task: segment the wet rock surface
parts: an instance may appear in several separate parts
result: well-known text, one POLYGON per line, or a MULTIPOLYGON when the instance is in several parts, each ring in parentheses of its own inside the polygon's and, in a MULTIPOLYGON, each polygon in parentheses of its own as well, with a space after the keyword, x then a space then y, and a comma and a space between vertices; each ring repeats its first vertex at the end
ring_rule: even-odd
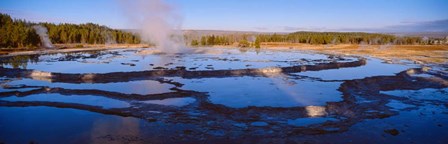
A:
MULTIPOLYGON (((242 69, 217 69, 215 64, 206 64, 189 67, 169 62, 162 65, 153 64, 154 68, 150 70, 123 72, 93 73, 77 73, 49 72, 22 68, 0 67, 0 110, 5 114, 9 113, 8 109, 17 108, 29 109, 35 107, 39 109, 60 108, 73 110, 81 110, 109 116, 118 116, 123 119, 136 118, 131 120, 139 126, 124 126, 130 130, 124 133, 100 132, 92 138, 97 143, 105 142, 128 143, 144 143, 161 141, 162 143, 207 142, 221 143, 232 142, 282 143, 297 142, 325 143, 330 142, 340 143, 359 142, 368 136, 368 131, 377 134, 379 138, 372 140, 371 143, 386 142, 417 142, 428 138, 422 137, 405 138, 413 135, 412 131, 407 130, 402 133, 403 129, 419 129, 414 126, 402 127, 395 122, 406 118, 414 120, 421 119, 427 123, 436 126, 430 130, 441 134, 436 136, 429 142, 440 143, 448 140, 440 135, 447 134, 448 115, 448 108, 444 89, 448 88, 446 73, 443 69, 412 68, 385 76, 381 75, 365 77, 357 79, 337 80, 328 80, 317 77, 301 76, 301 72, 362 67, 370 62, 365 58, 347 58, 339 56, 329 56, 324 59, 313 59, 299 58, 277 62, 294 64, 285 66, 249 67, 244 64, 242 69), (200 82, 209 78, 233 78, 237 79, 242 77, 265 78, 272 79, 271 86, 287 92, 268 95, 273 96, 286 95, 290 96, 305 92, 284 89, 298 84, 302 81, 319 82, 340 82, 337 90, 340 94, 333 97, 341 97, 341 100, 326 102, 322 105, 311 105, 307 101, 296 100, 304 105, 291 107, 273 106, 257 106, 249 105, 242 107, 231 107, 227 105, 214 103, 210 98, 213 93, 207 90, 189 89, 189 84, 182 81, 200 82), (88 83, 101 84, 147 80, 155 81, 161 84, 169 85, 169 92, 155 93, 125 93, 100 89, 74 89, 70 87, 58 87, 54 85, 36 85, 32 83, 16 85, 11 84, 22 79, 44 80, 53 83, 84 84, 88 83), (127 107, 110 107, 106 104, 91 105, 74 100, 58 101, 41 100, 37 101, 19 99, 34 96, 40 94, 56 94, 62 97, 77 96, 96 96, 130 103, 127 107), (389 93, 393 91, 405 91, 409 89, 421 97, 411 96, 399 96, 389 93), (424 95, 419 95, 418 90, 433 89, 442 91, 428 91, 437 98, 423 99, 424 95), (380 123, 387 123, 383 128, 361 129, 364 124, 370 125, 380 123), (16 97, 14 102, 6 98, 16 97), (391 135, 395 139, 386 139, 391 135), (425 73, 428 76, 417 76, 425 73), (438 120, 430 119, 437 116, 438 120), (136 130, 139 134, 131 133, 136 130), (205 69, 196 69, 198 66, 205 69)), ((106 55, 113 56, 121 56, 120 52, 109 52, 105 51, 87 55, 74 55, 61 57, 58 61, 95 58, 106 55)), ((213 58, 221 61, 242 62, 244 58, 213 58)), ((0 136, 0 142, 4 141, 9 142, 7 138, 0 136)), ((0 129, 2 135, 9 131, 0 129)), ((0 122, 0 126, 6 124, 5 120, 0 122)), ((138 63, 142 61, 134 60, 130 63, 138 63)), ((262 88, 248 88, 248 91, 262 88)), ((251 84, 263 81, 255 80, 251 84)), ((235 90, 222 87, 228 91, 235 90)), ((147 85, 151 87, 156 85, 147 85)), ((259 103, 263 101, 254 101, 259 103)))
POLYGON ((384 132, 389 134, 395 136, 399 134, 399 131, 396 129, 386 129, 388 130, 384 130, 384 132))

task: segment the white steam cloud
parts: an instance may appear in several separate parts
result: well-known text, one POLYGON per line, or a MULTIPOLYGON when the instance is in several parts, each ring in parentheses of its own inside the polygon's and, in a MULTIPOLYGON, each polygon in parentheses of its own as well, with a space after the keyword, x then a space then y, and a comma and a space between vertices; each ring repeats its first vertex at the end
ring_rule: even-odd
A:
POLYGON ((160 51, 167 53, 173 53, 182 52, 185 47, 182 34, 180 30, 181 26, 182 17, 176 13, 175 7, 167 3, 163 0, 136 0, 128 1, 122 0, 121 4, 124 8, 126 16, 128 17, 130 21, 132 26, 137 29, 140 36, 144 42, 149 42, 155 44, 160 51))
POLYGON ((105 45, 117 44, 117 43, 113 37, 111 32, 109 32, 103 31, 102 33, 103 37, 104 35, 105 45))
POLYGON ((52 48, 54 47, 52 43, 51 42, 47 33, 48 31, 46 27, 39 25, 34 25, 33 28, 39 36, 41 40, 42 44, 43 47, 48 48, 52 48))

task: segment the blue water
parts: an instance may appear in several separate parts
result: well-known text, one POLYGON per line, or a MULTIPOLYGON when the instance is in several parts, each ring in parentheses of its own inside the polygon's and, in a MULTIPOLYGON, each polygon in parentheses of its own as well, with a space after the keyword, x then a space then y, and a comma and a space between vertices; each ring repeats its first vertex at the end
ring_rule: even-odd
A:
POLYGON ((74 73, 96 73, 123 72, 152 70, 157 67, 162 67, 172 69, 178 66, 185 66, 187 69, 194 70, 229 69, 260 68, 278 66, 291 66, 301 64, 314 64, 309 62, 301 61, 301 59, 314 60, 328 59, 327 55, 309 53, 301 51, 288 51, 268 50, 258 51, 250 50, 243 52, 236 49, 202 48, 198 48, 196 53, 182 54, 146 54, 145 51, 154 49, 138 49, 116 50, 111 50, 101 51, 102 54, 97 57, 90 57, 94 52, 80 52, 64 54, 52 54, 42 55, 38 57, 38 61, 21 61, 17 63, 3 64, 3 67, 12 68, 16 65, 23 65, 17 68, 31 69, 49 72, 74 73), (66 55, 81 56, 87 56, 87 58, 77 57, 70 59, 63 59, 66 55), (108 53, 119 53, 118 55, 108 53), (127 65, 132 63, 133 66, 127 65))
POLYGON ((142 94, 142 95, 162 93, 168 92, 172 92, 171 88, 176 87, 169 84, 161 84, 160 82, 151 80, 145 80, 125 82, 109 83, 85 83, 77 84, 65 83, 45 81, 40 80, 26 79, 21 79, 6 83, 9 85, 16 85, 39 86, 43 86, 55 88, 55 87, 59 88, 72 89, 93 89, 105 91, 116 92, 126 94, 142 94))
POLYGON ((416 66, 405 65, 397 64, 390 64, 386 63, 379 59, 371 58, 367 61, 367 64, 362 66, 350 68, 331 69, 327 70, 315 71, 308 71, 299 73, 295 73, 299 75, 306 76, 320 78, 324 80, 347 80, 360 79, 368 77, 377 76, 392 76, 396 74, 397 73, 401 72, 410 68, 415 68, 416 66))
POLYGON ((174 78, 175 81, 186 84, 181 88, 209 93, 209 99, 212 103, 225 105, 226 106, 236 108, 241 108, 251 106, 257 106, 261 107, 265 106, 272 107, 287 107, 308 106, 312 105, 317 106, 321 106, 326 105, 326 102, 336 102, 342 100, 341 93, 337 90, 342 82, 323 82, 307 80, 298 80, 292 79, 287 76, 276 76, 268 78, 266 77, 246 77, 214 78, 188 79, 174 78))
POLYGON ((44 143, 105 143, 104 139, 99 138, 99 137, 112 134, 119 134, 131 136, 141 136, 140 130, 145 129, 145 121, 135 118, 106 115, 85 111, 71 109, 67 109, 44 107, 27 107, 23 108, 5 107, 0 107, 0 142, 11 143, 27 143, 31 142, 44 143))
POLYGON ((69 95, 67 96, 59 94, 35 94, 28 96, 24 97, 20 97, 12 96, 8 97, 0 98, 0 100, 10 101, 14 102, 19 101, 27 101, 31 102, 35 101, 37 102, 41 101, 46 102, 57 102, 64 103, 81 104, 93 106, 99 106, 107 109, 108 108, 123 108, 131 106, 128 102, 112 99, 104 97, 87 95, 69 95))

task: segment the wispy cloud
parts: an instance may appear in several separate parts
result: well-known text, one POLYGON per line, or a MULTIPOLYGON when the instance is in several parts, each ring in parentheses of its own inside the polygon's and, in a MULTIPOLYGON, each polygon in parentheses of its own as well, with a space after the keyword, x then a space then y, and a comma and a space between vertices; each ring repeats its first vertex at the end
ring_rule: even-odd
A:
POLYGON ((402 24, 382 27, 376 28, 337 28, 315 27, 299 27, 283 26, 282 30, 291 32, 292 31, 325 31, 346 32, 383 32, 392 33, 421 32, 448 32, 448 19, 443 19, 445 20, 425 21, 418 22, 412 21, 404 21, 400 23, 402 24))
POLYGON ((283 26, 281 29, 285 31, 330 31, 332 30, 325 27, 295 27, 287 26, 283 26))
POLYGON ((255 30, 266 31, 266 30, 270 30, 270 28, 266 27, 254 27, 255 30))
POLYGON ((422 22, 407 22, 407 23, 403 25, 399 25, 389 26, 385 27, 384 30, 386 32, 448 32, 448 19, 443 19, 445 20, 426 21, 422 22))

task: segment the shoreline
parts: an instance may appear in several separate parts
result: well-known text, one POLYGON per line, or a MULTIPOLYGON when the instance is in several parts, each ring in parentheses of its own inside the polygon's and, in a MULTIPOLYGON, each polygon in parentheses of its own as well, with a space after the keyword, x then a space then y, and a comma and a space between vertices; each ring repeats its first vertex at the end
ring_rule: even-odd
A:
MULTIPOLYGON (((448 64, 448 45, 368 45, 346 44, 319 45, 304 44, 298 43, 262 43, 260 49, 283 50, 299 50, 306 51, 323 54, 334 55, 345 55, 352 56, 371 57, 381 59, 387 61, 406 60, 411 61, 417 64, 448 64)), ((233 45, 226 45, 220 46, 216 45, 211 47, 220 48, 237 48, 233 45)), ((250 47, 247 49, 256 49, 251 47, 250 47)))
POLYGON ((2 50, 0 48, 0 57, 5 57, 21 55, 43 54, 47 54, 65 52, 73 52, 86 51, 90 51, 111 49, 115 49, 136 48, 153 48, 145 44, 121 44, 101 45, 87 45, 84 47, 80 48, 76 48, 75 45, 77 44, 67 44, 69 45, 63 44, 55 44, 55 48, 42 48, 26 50, 13 51, 9 51, 5 54, 1 54, 2 50))
MULTIPOLYGON (((317 45, 294 43, 262 43, 260 49, 283 50, 289 50, 287 49, 308 51, 317 53, 335 55, 345 55, 380 58, 386 61, 397 60, 407 60, 412 61, 417 64, 448 64, 448 45, 367 45, 345 44, 323 45, 317 45)), ((41 48, 32 50, 16 51, 7 52, 7 54, 0 54, 0 57, 5 57, 21 55, 40 54, 53 53, 66 52, 87 51, 130 48, 155 48, 145 44, 122 44, 100 45, 86 45, 81 48, 76 48, 76 44, 54 44, 58 48, 50 49, 45 49, 41 48)), ((237 46, 231 45, 216 45, 208 47, 212 48, 238 48, 237 46)), ((208 46, 199 46, 194 48, 203 48, 208 46)), ((257 49, 252 47, 247 47, 247 49, 257 49)))
MULTIPOLYGON (((294 43, 262 43, 260 49, 296 50, 310 51, 310 52, 333 55, 347 55, 351 56, 372 57, 380 59, 387 61, 402 60, 406 60, 411 61, 417 64, 448 64, 448 45, 368 45, 346 44, 315 45, 308 44, 294 43)), ((235 46, 229 45, 224 46, 213 46, 211 47, 231 48, 235 48, 235 46)), ((254 47, 249 49, 255 49, 254 47)))
MULTIPOLYGON (((417 64, 448 64, 448 45, 353 45, 341 44, 339 45, 323 45, 313 46, 307 45, 303 46, 303 45, 292 47, 293 49, 306 50, 312 51, 325 54, 331 54, 352 55, 366 57, 373 57, 381 59, 388 61, 393 60, 407 60, 412 61, 417 64)), ((271 48, 276 48, 274 47, 268 47, 271 48)))

